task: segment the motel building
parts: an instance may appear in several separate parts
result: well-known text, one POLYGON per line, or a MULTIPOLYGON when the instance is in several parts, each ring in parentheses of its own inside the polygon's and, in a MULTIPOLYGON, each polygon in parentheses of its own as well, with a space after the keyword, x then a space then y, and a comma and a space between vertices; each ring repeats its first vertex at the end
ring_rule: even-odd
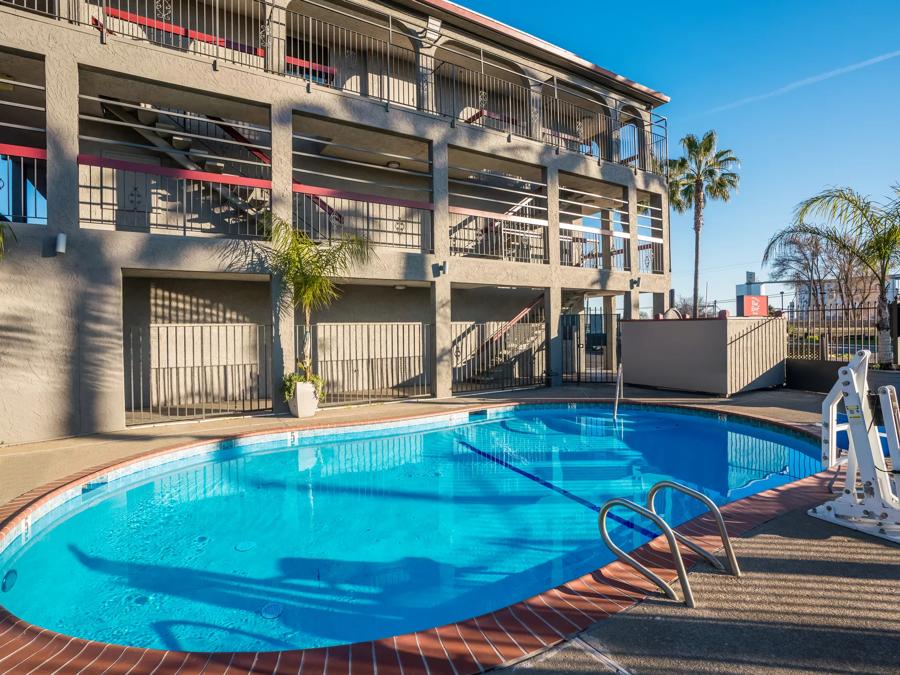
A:
POLYGON ((131 425, 236 413, 285 412, 278 385, 309 339, 316 372, 326 379, 329 405, 612 380, 618 360, 618 319, 637 319, 641 305, 664 312, 670 284, 666 120, 655 111, 669 98, 539 39, 444 0, 282 2, 243 0, 0 0, 0 219, 12 228, 0 271, 0 444, 123 429, 131 425), (311 334, 302 329, 302 314, 278 302, 281 288, 264 263, 270 213, 322 243, 356 234, 372 243, 371 259, 341 281, 341 299, 314 314, 311 334))

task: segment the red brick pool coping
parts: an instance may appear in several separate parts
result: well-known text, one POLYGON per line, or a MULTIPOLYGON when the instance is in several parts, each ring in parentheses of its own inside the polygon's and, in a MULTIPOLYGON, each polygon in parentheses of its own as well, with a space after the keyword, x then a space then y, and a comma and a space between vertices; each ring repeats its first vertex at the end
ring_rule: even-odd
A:
MULTIPOLYGON (((414 673, 466 675, 522 660, 569 639, 591 625, 656 594, 655 586, 618 560, 598 570, 506 608, 460 622, 390 638, 333 647, 277 652, 241 653, 189 653, 118 646, 70 637, 26 623, 0 607, 0 672, 29 673, 181 674, 194 673, 294 673, 408 675, 414 673)), ((832 472, 821 473, 732 502, 721 508, 729 533, 736 537, 782 514, 821 503, 828 498, 832 472)), ((21 526, 30 513, 66 489, 85 484, 111 470, 177 450, 211 443, 207 440, 146 452, 116 463, 90 469, 30 491, 0 507, 0 537, 21 526)), ((677 578, 664 538, 659 537, 635 550, 632 555, 668 582, 677 578)), ((706 513, 676 528, 710 550, 722 547, 714 520, 706 513)), ((227 437, 236 438, 315 429, 369 425, 442 416, 433 413, 354 423, 289 426, 227 437)), ((726 416, 759 421, 818 438, 810 428, 729 411, 726 416)), ((524 404, 505 402, 456 408, 452 414, 524 404)), ((694 552, 682 548, 682 557, 689 568, 701 560, 694 552)), ((641 405, 709 410, 700 406, 633 402, 641 405)), ((562 403, 557 399, 530 401, 523 405, 562 403)), ((572 403, 606 402, 610 399, 580 399, 572 403)))

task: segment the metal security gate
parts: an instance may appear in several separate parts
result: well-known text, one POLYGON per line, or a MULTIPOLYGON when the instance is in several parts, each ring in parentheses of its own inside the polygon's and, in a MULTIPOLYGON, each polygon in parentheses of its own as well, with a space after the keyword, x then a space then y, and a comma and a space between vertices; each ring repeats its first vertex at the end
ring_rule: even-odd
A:
POLYGON ((615 381, 616 371, 619 361, 620 346, 619 315, 593 311, 589 308, 580 314, 560 316, 560 332, 563 349, 563 381, 569 383, 611 383, 615 381))
MULTIPOLYGON (((318 323, 311 326, 310 350, 314 372, 323 378, 325 397, 322 406, 373 402, 427 396, 432 395, 433 325, 415 322, 361 323, 318 323)), ((295 329, 295 348, 298 359, 302 358, 306 328, 299 324, 295 329)))
POLYGON ((255 412, 271 410, 273 389, 271 377, 272 326, 258 324, 153 324, 125 327, 124 337, 126 424, 131 425, 255 412))
POLYGON ((452 322, 452 352, 453 358, 452 393, 462 393, 547 385, 546 326, 544 322, 518 321, 514 323, 498 321, 477 323, 471 322, 452 322))

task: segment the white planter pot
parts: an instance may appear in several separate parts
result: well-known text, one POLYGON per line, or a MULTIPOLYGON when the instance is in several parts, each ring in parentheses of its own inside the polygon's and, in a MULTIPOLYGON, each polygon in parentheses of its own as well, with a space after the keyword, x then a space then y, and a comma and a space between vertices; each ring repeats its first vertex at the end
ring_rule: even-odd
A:
POLYGON ((300 418, 313 416, 317 412, 318 404, 318 400, 315 387, 312 383, 304 382, 297 382, 294 395, 288 402, 290 411, 293 416, 300 418))

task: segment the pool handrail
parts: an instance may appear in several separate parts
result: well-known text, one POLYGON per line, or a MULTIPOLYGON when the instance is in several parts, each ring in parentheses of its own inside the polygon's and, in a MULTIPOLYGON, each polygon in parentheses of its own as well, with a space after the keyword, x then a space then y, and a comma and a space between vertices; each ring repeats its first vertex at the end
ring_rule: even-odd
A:
POLYGON ((615 396, 613 414, 613 420, 617 421, 618 406, 620 397, 624 394, 622 364, 618 363, 615 387, 615 396))
MULTIPOLYGON (((704 504, 715 519, 723 545, 731 574, 738 578, 742 575, 723 517, 719 508, 708 496, 681 484, 667 480, 662 480, 653 485, 648 492, 647 499, 648 510, 656 514, 655 497, 662 489, 673 489, 694 498, 704 504)), ((720 571, 725 571, 725 567, 718 558, 678 531, 673 531, 674 538, 701 556, 720 571)))
POLYGON ((667 541, 670 552, 673 558, 684 597, 684 602, 687 607, 692 608, 696 606, 682 558, 673 531, 662 517, 630 500, 616 497, 606 501, 601 508, 598 515, 598 524, 603 541, 612 552, 623 562, 629 565, 651 581, 663 591, 667 597, 673 600, 678 600, 678 596, 672 587, 657 575, 620 548, 614 543, 609 536, 606 524, 608 513, 614 506, 620 506, 628 509, 650 520, 661 530, 667 541))

